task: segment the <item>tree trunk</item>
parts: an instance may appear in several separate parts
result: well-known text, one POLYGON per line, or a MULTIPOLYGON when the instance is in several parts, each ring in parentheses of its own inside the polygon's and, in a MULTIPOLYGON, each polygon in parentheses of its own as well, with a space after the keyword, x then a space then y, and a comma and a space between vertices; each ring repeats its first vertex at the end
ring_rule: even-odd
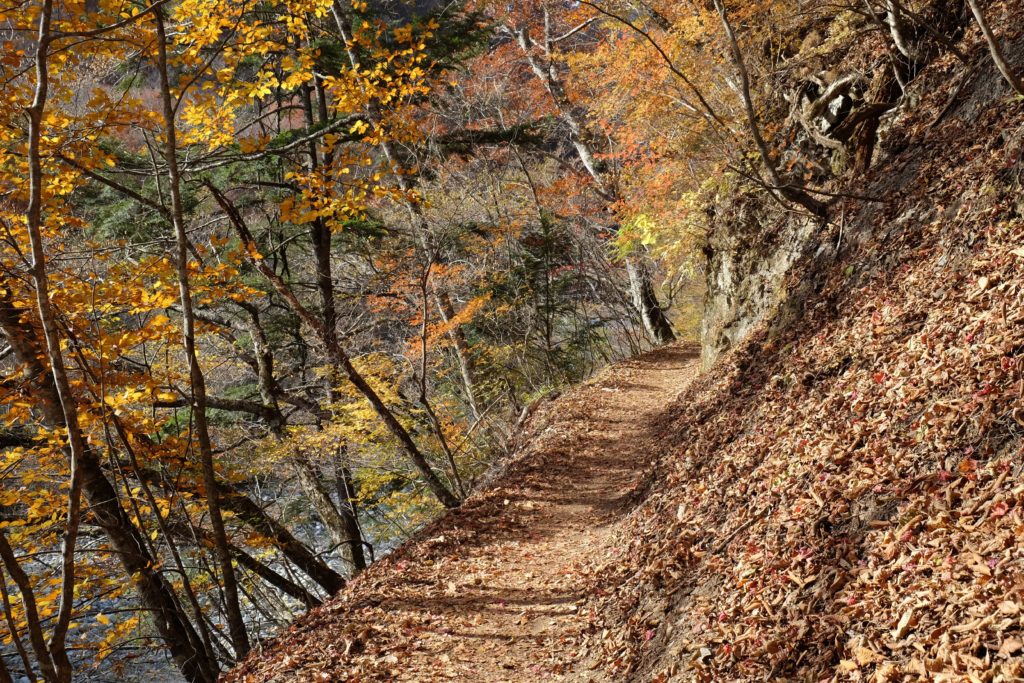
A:
POLYGON ((354 575, 365 569, 366 564, 362 546, 362 538, 358 525, 352 524, 352 520, 346 518, 334 503, 324 486, 321 476, 306 456, 298 454, 293 460, 303 490, 326 527, 334 545, 346 563, 352 567, 354 575))
MULTIPOLYGON (((560 116, 567 124, 571 132, 571 142, 581 162, 593 180, 599 192, 611 205, 618 201, 618 193, 606 177, 606 170, 599 164, 591 142, 591 135, 566 94, 557 74, 553 60, 548 15, 545 9, 545 33, 541 44, 547 64, 543 64, 534 53, 536 46, 525 27, 520 28, 516 36, 517 42, 534 74, 542 83, 554 102, 560 116)), ((668 320, 659 304, 648 270, 644 264, 633 259, 626 259, 626 266, 630 284, 630 296, 641 318, 644 328, 651 339, 660 344, 674 341, 675 337, 668 320)))
POLYGON ((256 306, 246 302, 238 302, 240 306, 249 314, 250 320, 248 326, 249 333, 253 346, 253 355, 257 377, 257 384, 263 406, 270 431, 275 434, 279 434, 284 426, 284 418, 281 412, 275 389, 278 385, 274 377, 274 357, 261 322, 259 311, 256 306))
MULTIPOLYGON (((117 494, 94 452, 87 448, 83 453, 79 465, 81 471, 83 492, 94 523, 104 531, 113 549, 135 586, 143 608, 150 613, 153 622, 173 660, 186 679, 192 683, 215 683, 218 673, 216 662, 203 646, 201 638, 181 611, 169 585, 156 567, 160 564, 148 551, 140 533, 120 504, 117 494)), ((63 426, 63 415, 51 376, 41 364, 41 347, 34 327, 26 322, 27 313, 12 306, 9 288, 4 287, 3 297, 0 301, 0 328, 13 349, 16 361, 23 367, 27 384, 26 393, 34 398, 47 425, 58 429, 63 426)))
POLYGON ((853 153, 852 168, 857 174, 864 174, 870 167, 877 141, 881 117, 895 106, 903 90, 904 86, 895 70, 880 68, 874 74, 864 99, 865 104, 855 112, 835 131, 836 139, 847 141, 847 148, 853 153))
POLYGON ((442 320, 448 329, 447 334, 453 346, 459 367, 468 407, 474 420, 479 420, 482 414, 478 402, 476 384, 470 346, 459 326, 454 326, 450 323, 456 315, 450 299, 447 292, 435 290, 435 300, 442 320))
POLYGON ((629 278, 631 298, 642 320, 646 332, 655 343, 660 344, 670 343, 676 339, 669 321, 663 310, 659 305, 649 269, 643 259, 631 256, 625 259, 626 270, 629 278))
POLYGON ((39 319, 41 323, 55 394, 67 440, 65 450, 69 463, 69 485, 67 515, 61 553, 61 589, 57 613, 45 653, 40 651, 39 655, 48 659, 54 671, 54 680, 70 683, 73 671, 65 645, 73 608, 75 580, 75 550, 80 525, 82 488, 80 462, 87 447, 79 421, 77 400, 72 393, 64 362, 60 336, 51 304, 42 232, 43 216, 43 176, 41 147, 42 125, 49 89, 49 68, 50 25, 53 8, 52 0, 44 0, 40 14, 35 56, 36 83, 33 102, 27 111, 29 127, 28 138, 29 196, 26 212, 26 222, 31 248, 31 272, 39 319))
POLYGON ((207 187, 226 214, 243 244, 248 251, 250 264, 265 277, 285 300, 296 314, 319 338, 326 348, 328 358, 335 367, 340 369, 356 389, 371 405, 374 411, 408 456, 430 490, 446 508, 457 508, 460 502, 439 478, 409 433, 386 404, 353 365, 348 355, 339 342, 331 340, 320 321, 302 303, 279 275, 262 260, 252 256, 258 252, 254 239, 243 219, 231 202, 211 183, 206 183, 207 187))
POLYGON ((886 20, 893 42, 900 53, 909 60, 911 64, 918 62, 921 58, 918 50, 912 46, 906 36, 907 30, 906 26, 903 20, 901 9, 898 4, 890 0, 886 0, 885 8, 886 12, 886 20))
POLYGON ((369 546, 363 534, 358 521, 357 507, 358 486, 349 467, 339 459, 335 462, 335 485, 339 500, 338 509, 347 528, 347 534, 350 539, 359 539, 359 545, 352 544, 352 561, 358 572, 366 568, 371 560, 366 558, 366 550, 369 546))
POLYGON ((0 528, 0 561, 12 579, 20 594, 30 644, 37 660, 43 679, 49 683, 57 683, 63 679, 63 674, 58 673, 58 668, 44 637, 34 592, 29 577, 19 564, 13 550, 9 544, 4 531, 0 528))
POLYGON ((0 657, 0 683, 14 683, 13 679, 7 666, 2 657, 0 657))
POLYGON ((1005 79, 1018 94, 1024 96, 1024 82, 1014 72, 1006 60, 998 40, 991 30, 985 16, 976 0, 967 0, 987 44, 993 61, 1005 79))
MULTIPOLYGON (((272 568, 252 556, 242 548, 232 545, 231 552, 238 564, 262 579, 282 592, 300 601, 309 608, 323 604, 321 600, 309 592, 306 588, 283 576, 272 568)), ((194 543, 198 540, 204 543, 213 543, 212 535, 207 531, 182 521, 169 521, 167 525, 170 532, 183 541, 194 543)))
POLYGON ((154 569, 157 563, 147 550, 136 528, 119 504, 115 491, 103 472, 99 460, 86 443, 78 422, 77 403, 72 395, 63 362, 57 328, 50 308, 45 261, 41 238, 42 216, 42 169, 39 143, 48 90, 48 56, 52 0, 45 0, 40 14, 36 61, 37 82, 34 101, 28 112, 29 126, 29 203, 26 214, 33 255, 32 272, 45 341, 40 343, 34 328, 12 304, 10 290, 5 287, 0 308, 0 324, 16 357, 22 365, 49 426, 68 431, 71 483, 68 526, 62 554, 63 570, 61 599, 52 637, 47 645, 60 679, 70 681, 72 673, 63 642, 71 616, 74 582, 74 547, 79 513, 78 492, 84 492, 93 516, 104 531, 136 586, 143 606, 153 614, 158 629, 179 668, 189 681, 214 683, 217 673, 216 663, 210 659, 195 631, 180 611, 171 589, 154 569), (44 347, 48 352, 51 367, 48 373, 40 362, 44 347))
POLYGON ((0 602, 3 606, 4 618, 8 626, 11 639, 14 647, 17 652, 23 667, 22 671, 23 675, 33 681, 36 677, 27 649, 19 636, 11 602, 7 587, 7 578, 3 569, 4 564, 0 563, 0 602))
POLYGON ((712 0, 718 14, 726 36, 734 66, 740 79, 740 93, 749 131, 757 147, 770 182, 770 190, 779 192, 782 196, 803 206, 816 216, 823 217, 827 212, 827 206, 809 195, 802 187, 783 182, 763 135, 754 108, 750 85, 750 77, 740 48, 728 16, 723 0, 712 0))
MULTIPOLYGON (((476 393, 472 358, 469 346, 462 331, 457 326, 449 329, 448 335, 455 348, 468 405, 474 419, 479 419, 482 414, 476 393)), ((419 231, 425 257, 429 262, 433 262, 435 255, 431 243, 429 224, 420 204, 408 198, 405 203, 412 222, 419 231)), ((339 31, 346 42, 351 34, 351 29, 344 15, 339 3, 335 0, 332 6, 332 13, 339 31)), ((447 293, 434 293, 442 318, 447 325, 455 314, 447 293)), ((404 171, 406 170, 388 140, 383 140, 378 144, 389 164, 404 171)), ((404 194, 408 197, 415 186, 409 179, 411 175, 401 171, 396 176, 396 181, 404 194)), ((365 108, 368 118, 378 124, 381 118, 379 109, 371 102, 365 108)), ((350 48, 347 52, 350 65, 353 69, 358 69, 358 59, 350 48)))
POLYGON ((222 506, 237 515, 242 522, 272 542, 274 546, 304 573, 332 595, 344 588, 346 582, 344 578, 321 560, 286 528, 268 515, 264 510, 247 496, 219 482, 216 489, 218 498, 222 506))
MULTIPOLYGON (((355 575, 366 568, 362 533, 358 523, 358 513, 354 499, 349 501, 339 510, 325 491, 315 470, 303 456, 299 456, 298 466, 302 483, 307 495, 331 533, 337 549, 351 566, 355 575)), ((313 222, 311 235, 316 264, 316 285, 320 300, 321 316, 327 346, 340 347, 337 331, 337 312, 332 270, 331 230, 321 217, 313 222)), ((326 122, 328 117, 326 92, 319 78, 315 82, 317 109, 322 123, 326 122)), ((304 91, 304 106, 307 124, 312 126, 315 120, 310 90, 307 86, 304 91)), ((326 390, 331 405, 338 401, 338 392, 332 377, 328 377, 326 390)), ((319 163, 318 152, 315 143, 311 142, 309 153, 311 170, 315 170, 319 163)), ((323 159, 329 165, 333 158, 326 152, 323 159)))
POLYGON ((157 64, 159 75, 165 143, 165 158, 171 202, 171 218, 176 238, 176 262, 183 327, 183 344, 188 362, 192 397, 191 414, 198 443, 211 527, 213 532, 215 553, 221 576, 226 614, 230 639, 237 658, 242 659, 250 649, 246 626, 241 611, 237 579, 233 565, 223 517, 215 491, 216 477, 213 460, 213 451, 207 416, 205 379, 196 350, 195 321, 188 269, 189 243, 185 224, 176 146, 176 127, 169 73, 163 7, 157 7, 154 12, 157 34, 157 64))

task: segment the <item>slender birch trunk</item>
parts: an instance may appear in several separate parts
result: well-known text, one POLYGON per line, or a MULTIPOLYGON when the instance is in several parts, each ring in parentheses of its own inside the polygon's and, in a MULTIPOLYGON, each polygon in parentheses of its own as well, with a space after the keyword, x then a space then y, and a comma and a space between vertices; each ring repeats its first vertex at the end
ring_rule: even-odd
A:
POLYGON ((215 552, 223 586, 224 603, 231 643, 237 658, 245 657, 250 648, 246 626, 241 610, 237 578, 233 565, 223 517, 216 493, 216 476, 214 466, 212 444, 208 426, 205 380, 196 349, 195 319, 188 269, 189 243, 185 224, 176 146, 176 127, 172 94, 170 89, 166 31, 162 6, 154 10, 157 33, 157 65, 159 74, 165 142, 164 154, 168 177, 168 187, 171 200, 170 214, 176 240, 176 262, 183 329, 183 344, 189 368, 191 391, 191 413, 197 439, 206 495, 206 501, 215 543, 215 552))

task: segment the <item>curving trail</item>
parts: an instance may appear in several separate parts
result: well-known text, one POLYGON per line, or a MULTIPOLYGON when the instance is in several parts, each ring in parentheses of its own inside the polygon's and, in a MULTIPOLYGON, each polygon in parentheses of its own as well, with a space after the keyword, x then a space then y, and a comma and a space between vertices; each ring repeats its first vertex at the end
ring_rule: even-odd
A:
POLYGON ((524 453, 513 461, 491 489, 471 497, 463 509, 434 523, 419 538, 378 564, 327 605, 309 615, 228 675, 227 681, 479 681, 483 682, 588 681, 600 678, 597 672, 586 672, 581 661, 587 622, 579 607, 596 588, 591 573, 598 565, 615 561, 619 551, 613 534, 644 474, 658 452, 656 420, 696 374, 700 363, 695 346, 670 346, 615 365, 550 404, 537 419, 543 424, 524 453))

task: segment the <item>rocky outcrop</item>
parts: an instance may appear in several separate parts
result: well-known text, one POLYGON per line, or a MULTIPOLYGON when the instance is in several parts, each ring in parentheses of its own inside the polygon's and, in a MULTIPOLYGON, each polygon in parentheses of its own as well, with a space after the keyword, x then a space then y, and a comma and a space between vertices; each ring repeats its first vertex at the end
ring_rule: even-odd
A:
POLYGON ((704 250, 706 258, 706 294, 701 332, 702 364, 706 370, 723 353, 740 342, 762 321, 773 318, 787 298, 785 280, 792 267, 805 251, 817 232, 818 223, 815 219, 789 220, 777 206, 768 207, 759 198, 745 197, 719 211, 712 219, 712 226, 704 250))
MULTIPOLYGON (((741 343, 760 323, 768 324, 773 335, 801 316, 805 300, 821 288, 823 271, 843 256, 839 253, 863 243, 881 229, 881 237, 890 237, 915 224, 954 219, 963 208, 961 199, 941 208, 928 196, 909 198, 916 183, 920 183, 923 155, 912 150, 922 142, 907 134, 905 119, 914 115, 920 98, 943 87, 942 99, 934 107, 926 132, 948 125, 967 131, 986 108, 1013 101, 1008 86, 980 49, 975 68, 967 68, 947 58, 908 88, 908 95, 883 118, 877 132, 881 141, 870 170, 852 180, 861 201, 834 201, 827 222, 799 216, 768 199, 764 192, 734 195, 711 210, 705 254, 706 293, 700 334, 703 368, 708 369, 722 354, 741 343)), ((1019 151, 1024 143, 1024 134, 1015 129, 1002 129, 991 143, 993 147, 1019 151)), ((1004 49, 1018 63, 1024 60, 1024 36, 1005 41, 1004 49)), ((1005 176, 1020 174, 1015 162, 1002 171, 1005 176)))

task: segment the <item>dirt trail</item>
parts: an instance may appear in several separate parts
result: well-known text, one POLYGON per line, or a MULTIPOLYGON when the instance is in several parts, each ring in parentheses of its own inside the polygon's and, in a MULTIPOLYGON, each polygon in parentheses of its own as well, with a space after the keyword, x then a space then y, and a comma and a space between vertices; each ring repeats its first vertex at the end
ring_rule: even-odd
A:
POLYGON ((296 626, 290 633, 233 672, 229 680, 258 681, 320 680, 467 681, 497 682, 590 680, 590 676, 578 670, 585 620, 577 610, 592 589, 591 569, 618 556, 613 531, 644 471, 658 452, 652 423, 697 372, 697 349, 674 346, 611 367, 594 380, 557 399, 542 418, 545 427, 522 456, 515 460, 493 488, 468 500, 463 510, 434 524, 423 538, 380 563, 329 604, 296 626))

